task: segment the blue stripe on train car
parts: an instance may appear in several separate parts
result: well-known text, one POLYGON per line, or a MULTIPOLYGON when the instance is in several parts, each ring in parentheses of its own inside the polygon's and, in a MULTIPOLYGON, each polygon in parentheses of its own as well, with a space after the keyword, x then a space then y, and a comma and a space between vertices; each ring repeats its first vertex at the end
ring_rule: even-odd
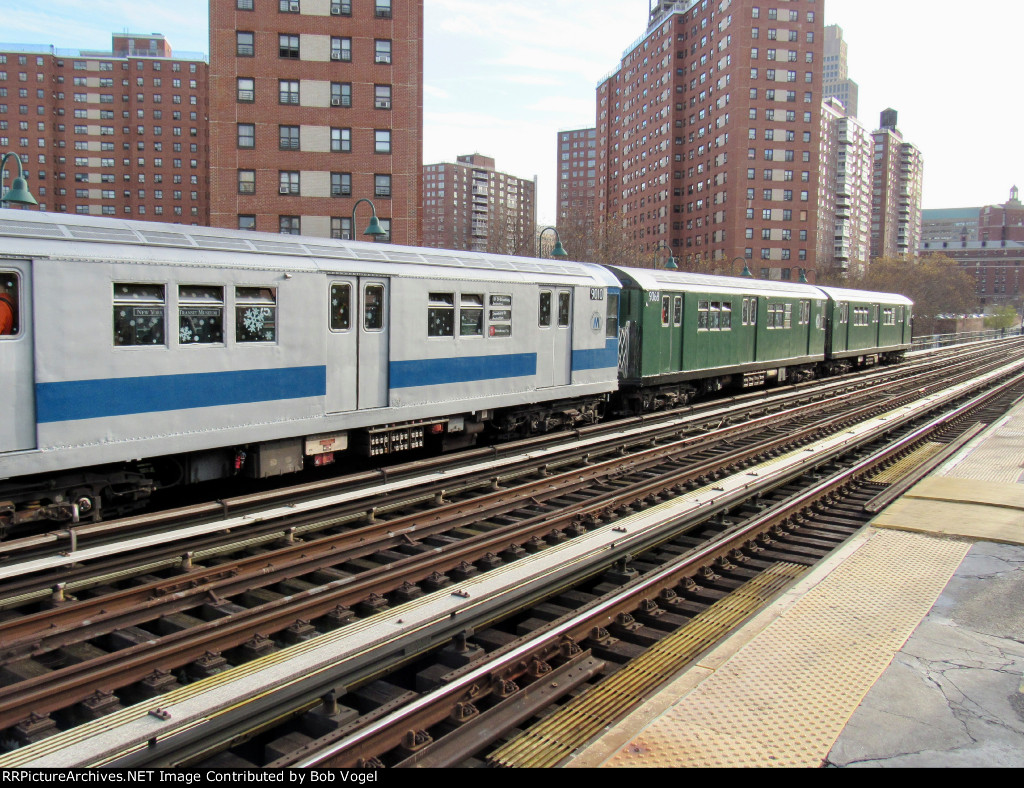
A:
POLYGON ((49 423, 208 407, 326 396, 326 366, 311 366, 280 369, 256 370, 42 383, 36 385, 37 423, 49 423))
POLYGON ((393 361, 389 365, 391 389, 398 389, 498 379, 535 376, 537 369, 537 355, 532 353, 495 356, 485 356, 454 358, 393 361))
POLYGON ((598 369, 617 368, 618 364, 618 342, 617 338, 606 339, 606 346, 601 349, 592 349, 574 350, 572 354, 572 370, 579 371, 598 369))

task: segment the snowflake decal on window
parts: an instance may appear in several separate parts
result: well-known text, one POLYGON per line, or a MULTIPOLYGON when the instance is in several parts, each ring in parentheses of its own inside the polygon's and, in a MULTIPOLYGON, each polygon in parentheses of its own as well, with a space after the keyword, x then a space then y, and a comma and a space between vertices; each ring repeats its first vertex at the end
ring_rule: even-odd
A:
POLYGON ((265 322, 263 313, 261 309, 254 307, 247 310, 244 314, 243 322, 246 330, 254 334, 261 331, 265 322))
POLYGON ((192 329, 188 326, 181 326, 179 334, 180 342, 184 344, 192 341, 193 335, 192 329))

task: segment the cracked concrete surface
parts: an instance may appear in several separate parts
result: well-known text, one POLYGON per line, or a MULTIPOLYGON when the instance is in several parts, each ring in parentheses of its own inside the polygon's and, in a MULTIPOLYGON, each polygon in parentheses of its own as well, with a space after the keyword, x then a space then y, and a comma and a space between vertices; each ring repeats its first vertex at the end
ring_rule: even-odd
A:
POLYGON ((862 702, 829 752, 827 766, 847 767, 1024 767, 1024 547, 984 542, 975 543, 931 611, 862 702))

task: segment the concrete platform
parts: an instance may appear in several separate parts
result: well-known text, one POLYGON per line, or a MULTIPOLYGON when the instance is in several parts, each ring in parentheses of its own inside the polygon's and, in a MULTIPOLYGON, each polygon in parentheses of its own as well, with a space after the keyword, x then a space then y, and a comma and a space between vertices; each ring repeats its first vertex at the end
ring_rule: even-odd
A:
POLYGON ((877 517, 875 521, 726 642, 718 646, 595 743, 574 756, 569 767, 852 766, 1024 767, 1024 405, 1020 405, 877 517))

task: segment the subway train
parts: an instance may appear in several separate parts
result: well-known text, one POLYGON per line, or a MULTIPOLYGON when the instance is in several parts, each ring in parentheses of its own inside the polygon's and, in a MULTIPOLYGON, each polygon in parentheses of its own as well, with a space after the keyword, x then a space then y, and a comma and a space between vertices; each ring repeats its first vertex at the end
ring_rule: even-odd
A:
POLYGON ((328 464, 346 456, 380 457, 421 448, 440 452, 469 446, 484 438, 499 440, 595 423, 607 414, 646 411, 680 405, 705 392, 806 379, 873 363, 898 361, 910 345, 912 303, 901 296, 786 283, 548 260, 4 209, 0 217, 0 538, 32 522, 74 522, 125 513, 139 507, 159 488, 239 476, 263 478, 328 464))

